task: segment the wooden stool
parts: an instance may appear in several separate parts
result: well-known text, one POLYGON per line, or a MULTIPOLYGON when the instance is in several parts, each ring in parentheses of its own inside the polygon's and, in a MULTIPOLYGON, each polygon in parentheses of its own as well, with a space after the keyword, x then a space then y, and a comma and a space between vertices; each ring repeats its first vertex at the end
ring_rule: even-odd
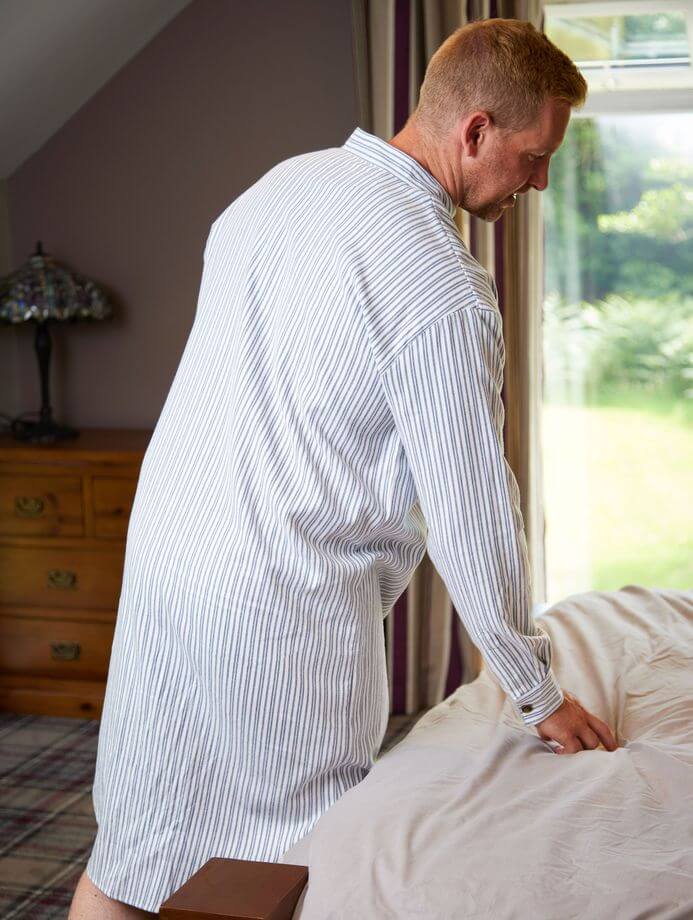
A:
POLYGON ((160 906, 159 917, 163 920, 290 920, 302 891, 308 880, 308 867, 287 864, 217 858, 212 858, 160 906))

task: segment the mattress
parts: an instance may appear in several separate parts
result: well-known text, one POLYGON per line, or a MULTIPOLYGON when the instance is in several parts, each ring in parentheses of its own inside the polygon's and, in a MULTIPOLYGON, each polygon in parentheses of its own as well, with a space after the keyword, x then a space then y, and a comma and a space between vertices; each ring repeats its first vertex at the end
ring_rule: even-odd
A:
POLYGON ((309 865, 309 883, 294 914, 294 920, 414 918, 557 920, 573 918, 628 920, 693 918, 693 593, 629 585, 615 592, 589 592, 570 596, 537 617, 552 638, 554 671, 561 685, 610 726, 620 746, 613 753, 600 748, 559 756, 515 712, 488 668, 424 715, 404 740, 380 759, 366 778, 337 801, 281 861, 309 865))

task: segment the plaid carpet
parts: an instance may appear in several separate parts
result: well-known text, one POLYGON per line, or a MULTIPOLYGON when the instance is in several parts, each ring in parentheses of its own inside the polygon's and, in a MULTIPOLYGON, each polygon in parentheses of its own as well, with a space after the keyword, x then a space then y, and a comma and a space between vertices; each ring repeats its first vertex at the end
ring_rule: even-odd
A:
POLYGON ((0 714, 0 893, 0 916, 5 920, 20 918, 43 920, 66 917, 74 889, 91 850, 95 831, 91 795, 99 722, 64 718, 52 718, 0 714))
MULTIPOLYGON (((17 715, 0 713, 0 915, 3 920, 48 920, 52 918, 66 918, 76 885, 90 854, 96 830, 91 794, 98 738, 98 721, 17 715)), ((393 716, 390 720, 380 755, 400 741, 419 718, 421 714, 413 716, 393 716)))

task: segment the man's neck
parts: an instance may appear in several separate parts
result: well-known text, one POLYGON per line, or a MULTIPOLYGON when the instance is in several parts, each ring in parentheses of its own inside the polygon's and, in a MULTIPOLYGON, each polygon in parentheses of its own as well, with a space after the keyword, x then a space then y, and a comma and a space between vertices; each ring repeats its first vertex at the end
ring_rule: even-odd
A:
POLYGON ((401 150, 414 159, 436 179, 451 197, 454 203, 458 206, 461 196, 461 184, 455 175, 450 163, 454 160, 451 155, 446 156, 443 148, 427 142, 425 135, 419 130, 414 120, 410 118, 406 124, 388 143, 401 150))

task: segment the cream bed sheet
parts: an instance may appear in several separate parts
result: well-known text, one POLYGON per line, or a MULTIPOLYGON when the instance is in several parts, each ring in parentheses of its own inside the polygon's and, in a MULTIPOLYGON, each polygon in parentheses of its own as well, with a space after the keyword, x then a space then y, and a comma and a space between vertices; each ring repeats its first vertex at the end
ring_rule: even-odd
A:
POLYGON ((598 749, 560 757, 519 718, 488 669, 423 716, 408 736, 379 760, 365 780, 345 794, 281 860, 309 865, 310 882, 294 914, 295 920, 377 920, 415 918, 431 920, 569 920, 573 918, 629 920, 693 918, 693 593, 630 585, 616 592, 591 592, 574 595, 546 610, 540 617, 553 642, 553 667, 560 684, 612 727, 620 747, 614 752, 598 749))

